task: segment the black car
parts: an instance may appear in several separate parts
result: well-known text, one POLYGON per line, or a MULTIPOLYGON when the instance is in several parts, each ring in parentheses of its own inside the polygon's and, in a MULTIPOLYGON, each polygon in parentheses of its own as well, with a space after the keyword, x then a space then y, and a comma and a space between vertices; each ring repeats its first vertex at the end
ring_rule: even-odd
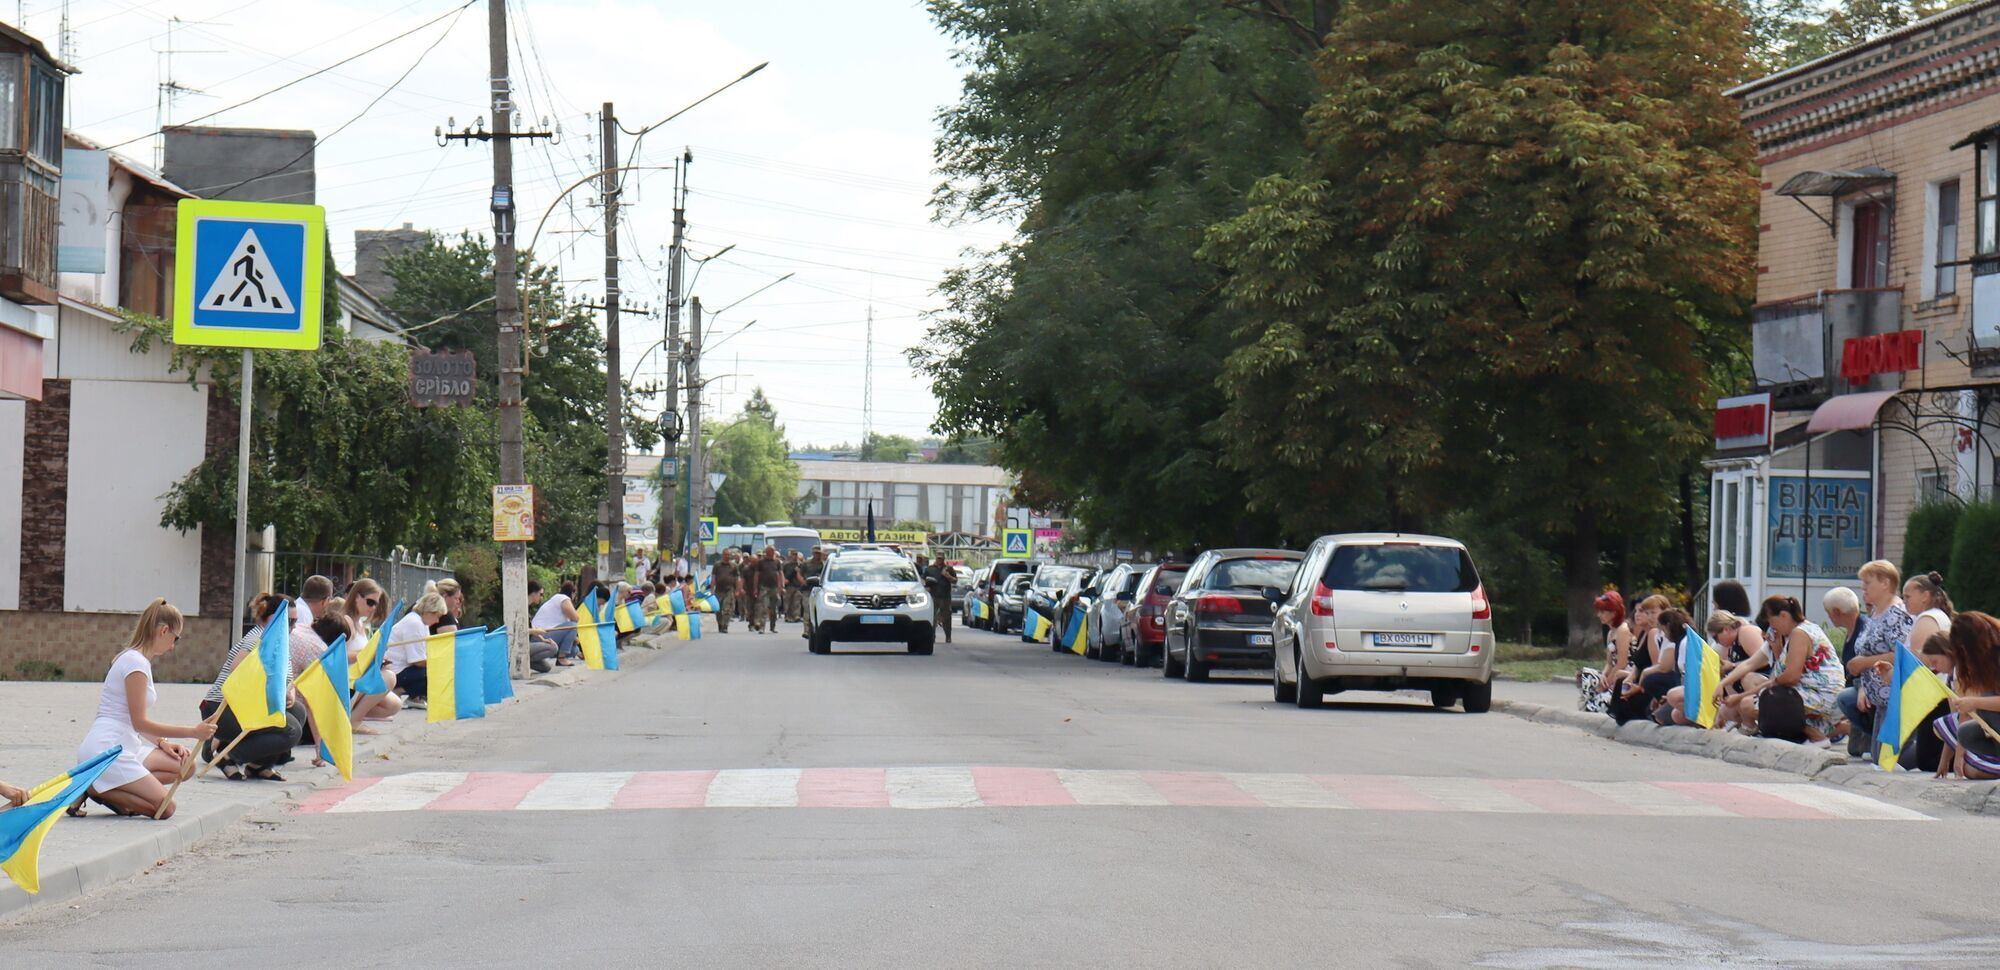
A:
POLYGON ((1211 549, 1192 562, 1180 589, 1166 607, 1163 672, 1165 677, 1183 677, 1191 682, 1205 680, 1212 669, 1268 669, 1273 665, 1272 606, 1262 593, 1266 587, 1289 588, 1303 558, 1303 553, 1292 549, 1211 549))
POLYGON ((1013 576, 1031 574, 1040 563, 1023 559, 998 559, 982 571, 979 581, 972 591, 973 597, 985 600, 995 614, 994 618, 975 624, 981 628, 1007 632, 1008 626, 998 622, 999 605, 998 600, 1008 580, 1013 576))
POLYGON ((1002 583, 994 595, 994 614, 988 628, 1001 633, 1012 632, 1021 629, 1025 608, 1025 595, 1032 578, 1025 572, 1016 572, 1002 583))

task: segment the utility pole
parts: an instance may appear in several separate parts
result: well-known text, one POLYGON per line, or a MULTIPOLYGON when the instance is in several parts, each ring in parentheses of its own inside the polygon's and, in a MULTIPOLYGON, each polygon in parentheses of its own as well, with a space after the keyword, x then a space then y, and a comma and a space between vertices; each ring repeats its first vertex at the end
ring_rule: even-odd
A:
POLYGON ((602 196, 605 227, 604 248, 605 257, 606 405, 607 463, 606 467, 608 527, 607 573, 615 581, 623 577, 625 557, 624 502, 625 451, 622 424, 622 374, 620 358, 620 309, 621 299, 618 224, 621 179, 616 144, 618 129, 613 102, 604 102, 601 117, 601 144, 603 176, 602 196))
MULTIPOLYGON (((506 0, 488 0, 493 182, 491 205, 495 238, 494 256, 500 427, 500 483, 517 486, 526 482, 523 443, 523 359, 522 322, 517 277, 511 124, 514 111, 510 90, 506 0)), ((501 543, 501 578, 504 621, 509 632, 510 673, 515 678, 526 677, 529 616, 527 605, 527 547, 522 541, 501 543)))
MULTIPOLYGON (((702 383, 700 373, 702 308, 697 296, 691 300, 687 360, 687 378, 688 412, 686 424, 689 437, 689 507, 686 532, 691 545, 699 534, 699 519, 702 514, 703 489, 706 483, 702 437, 701 404, 702 383)), ((691 563, 700 557, 697 552, 690 552, 691 563)))
MULTIPOLYGON (((684 297, 682 292, 685 255, 685 203, 687 171, 691 164, 691 152, 684 152, 682 158, 676 162, 673 198, 673 231, 669 257, 667 309, 663 351, 667 361, 665 399, 665 410, 672 411, 678 407, 680 354, 680 310, 684 297)), ((664 551, 673 539, 677 476, 663 476, 660 545, 664 551)), ((689 477, 689 494, 691 510, 698 491, 696 479, 689 477)), ((676 454, 676 444, 667 441, 663 453, 670 458, 676 454)), ((672 544, 671 549, 686 549, 686 538, 672 544)), ((682 429, 692 434, 690 417, 682 421, 682 429)))

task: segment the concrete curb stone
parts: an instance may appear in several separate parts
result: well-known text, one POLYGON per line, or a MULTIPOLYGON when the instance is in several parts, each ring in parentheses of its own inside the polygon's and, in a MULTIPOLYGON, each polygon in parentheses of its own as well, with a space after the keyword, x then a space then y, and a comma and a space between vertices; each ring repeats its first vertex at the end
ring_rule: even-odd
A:
MULTIPOLYGON (((98 824, 132 826, 130 837, 85 857, 42 868, 40 894, 30 895, 0 876, 0 920, 37 907, 68 901, 136 875, 230 827, 240 818, 279 803, 293 801, 314 790, 343 783, 337 774, 324 779, 289 782, 268 787, 264 798, 247 801, 205 799, 181 806, 173 818, 163 821, 105 818, 98 824)), ((516 701, 524 701, 557 689, 587 684, 582 666, 563 668, 516 684, 516 701)), ((412 741, 420 740, 438 725, 415 719, 374 737, 377 746, 366 752, 370 760, 394 754, 412 741)), ((643 635, 633 643, 650 649, 625 655, 633 661, 611 675, 615 677, 664 654, 665 643, 677 642, 669 635, 643 635)))
POLYGON ((1662 727, 1649 721, 1633 721, 1619 726, 1603 715, 1559 709, 1529 702, 1496 700, 1493 709, 1535 722, 1575 727, 1617 742, 1721 760, 1743 766, 1786 772, 1871 795, 1934 804, 1974 814, 2000 815, 2000 781, 1942 782, 1914 772, 1883 772, 1871 764, 1851 762, 1843 752, 1742 735, 1677 727, 1662 727))

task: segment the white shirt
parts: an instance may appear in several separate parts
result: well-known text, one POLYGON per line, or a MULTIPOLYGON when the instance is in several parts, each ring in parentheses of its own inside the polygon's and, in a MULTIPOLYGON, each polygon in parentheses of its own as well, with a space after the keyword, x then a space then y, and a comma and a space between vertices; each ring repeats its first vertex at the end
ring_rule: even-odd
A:
POLYGON ((122 651, 114 660, 103 682, 96 720, 121 725, 130 731, 132 723, 132 712, 129 706, 126 679, 135 671, 145 673, 147 686, 147 700, 149 708, 157 702, 157 693, 153 683, 151 662, 138 650, 129 648, 122 651))
POLYGON ((563 610, 564 605, 570 603, 570 598, 563 594, 557 593, 542 604, 531 621, 531 627, 538 629, 550 629, 570 625, 571 622, 563 610))
POLYGON ((309 628, 316 618, 310 605, 302 598, 295 598, 291 604, 291 625, 295 628, 302 626, 309 628))
POLYGON ((405 668, 416 662, 427 660, 427 645, 425 641, 429 634, 428 627, 414 610, 404 614, 390 631, 388 641, 390 645, 386 651, 389 678, 393 679, 405 668))

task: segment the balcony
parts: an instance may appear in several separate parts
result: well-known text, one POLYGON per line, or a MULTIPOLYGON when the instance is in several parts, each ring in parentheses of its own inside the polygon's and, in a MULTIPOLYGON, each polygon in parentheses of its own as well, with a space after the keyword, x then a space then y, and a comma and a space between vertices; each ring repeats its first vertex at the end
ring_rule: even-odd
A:
POLYGON ((45 174, 34 160, 0 153, 0 296, 25 304, 49 305, 57 302, 57 240, 60 217, 59 210, 58 179, 45 174))
POLYGON ((1901 389, 1902 373, 1881 373, 1857 383, 1841 377, 1842 353, 1849 338, 1895 333, 1904 329, 1901 288, 1826 290, 1814 296, 1759 305, 1752 310, 1753 368, 1757 387, 1773 392, 1774 405, 1783 411, 1813 407, 1832 396, 1860 391, 1901 389))

